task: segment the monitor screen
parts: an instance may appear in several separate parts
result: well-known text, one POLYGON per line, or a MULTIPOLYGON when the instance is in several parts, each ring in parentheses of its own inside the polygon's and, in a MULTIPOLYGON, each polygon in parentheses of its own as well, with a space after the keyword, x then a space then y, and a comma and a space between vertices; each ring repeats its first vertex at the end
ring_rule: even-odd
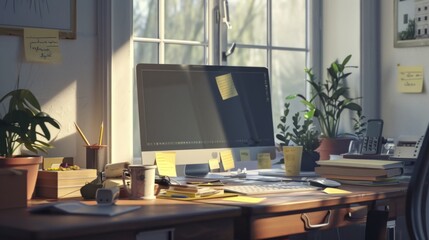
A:
POLYGON ((219 152, 228 149, 233 150, 234 161, 247 160, 256 160, 257 153, 266 152, 271 153, 271 159, 275 158, 274 137, 269 79, 268 69, 261 67, 245 67, 194 65, 144 64, 138 64, 136 68, 141 147, 143 164, 153 164, 156 152, 176 151, 176 164, 208 163, 209 159, 219 158, 219 152), (249 155, 247 159, 242 159, 244 155, 249 155))

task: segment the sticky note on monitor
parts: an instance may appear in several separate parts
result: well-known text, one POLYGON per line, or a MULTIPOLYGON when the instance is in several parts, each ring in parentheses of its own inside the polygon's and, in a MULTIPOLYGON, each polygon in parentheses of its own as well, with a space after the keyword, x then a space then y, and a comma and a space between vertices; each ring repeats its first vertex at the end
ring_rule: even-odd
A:
POLYGON ((240 161, 250 161, 250 150, 248 149, 240 149, 240 161))
POLYGON ((222 98, 224 100, 226 100, 233 97, 238 96, 233 80, 231 73, 223 75, 217 76, 216 77, 216 82, 222 98))
POLYGON ((257 154, 258 168, 261 169, 271 169, 272 165, 271 164, 271 160, 270 153, 259 153, 257 154))
POLYGON ((235 166, 233 157, 232 152, 231 150, 228 150, 220 152, 221 161, 224 169, 226 171, 234 168, 235 166))
POLYGON ((156 162, 158 173, 161 176, 177 177, 176 166, 175 162, 176 160, 176 153, 174 152, 157 152, 156 155, 156 162))
POLYGON ((209 159, 209 165, 210 171, 216 171, 220 170, 219 160, 217 159, 209 159))

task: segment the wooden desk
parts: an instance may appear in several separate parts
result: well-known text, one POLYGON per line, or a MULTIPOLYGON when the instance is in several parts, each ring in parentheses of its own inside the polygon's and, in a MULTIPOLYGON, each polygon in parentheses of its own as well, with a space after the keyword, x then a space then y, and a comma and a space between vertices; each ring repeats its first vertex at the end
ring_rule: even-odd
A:
MULTIPOLYGON (((142 205, 141 209, 113 217, 71 215, 55 214, 31 214, 25 209, 16 209, 0 210, 0 239, 115 239, 136 239, 137 234, 145 240, 148 235, 154 239, 172 239, 173 234, 175 239, 233 239, 233 218, 240 216, 241 210, 237 207, 206 204, 160 199, 151 201, 135 200, 119 200, 117 204, 128 205, 142 205)), ((35 200, 29 203, 34 204, 35 200)))
POLYGON ((398 186, 370 187, 344 186, 340 187, 353 193, 342 195, 329 195, 319 192, 267 195, 265 200, 257 204, 250 204, 228 201, 220 199, 211 199, 193 202, 176 200, 157 199, 153 201, 142 201, 120 200, 118 204, 142 204, 142 209, 114 217, 102 217, 43 214, 29 214, 26 209, 0 210, 0 239, 136 239, 136 234, 157 234, 150 231, 168 232, 169 229, 174 230, 174 239, 257 239, 283 237, 306 232, 350 225, 365 222, 367 210, 379 207, 384 208, 388 207, 391 220, 405 214, 405 200, 407 185, 403 184, 398 186), (305 224, 305 215, 307 216, 309 224, 305 224), (329 224, 325 220, 330 213, 329 224))
POLYGON ((219 204, 229 206, 237 206, 241 207, 243 211, 241 217, 235 220, 235 239, 259 239, 290 236, 295 234, 344 226, 360 223, 365 223, 366 219, 366 214, 369 209, 382 208, 389 208, 389 218, 392 219, 405 214, 405 200, 407 185, 402 183, 402 185, 378 187, 368 187, 343 185, 341 188, 353 192, 349 194, 339 195, 330 195, 319 192, 286 194, 276 195, 267 195, 265 200, 257 204, 250 204, 228 201, 217 199, 204 200, 203 203, 219 204), (312 226, 306 225, 305 217, 312 226), (327 217, 330 214, 330 219, 328 224, 327 217))

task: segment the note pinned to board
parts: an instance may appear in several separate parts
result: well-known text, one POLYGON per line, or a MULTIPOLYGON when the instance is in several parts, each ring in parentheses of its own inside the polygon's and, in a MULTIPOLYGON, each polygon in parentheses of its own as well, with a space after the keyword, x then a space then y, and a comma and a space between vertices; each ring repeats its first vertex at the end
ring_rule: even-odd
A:
POLYGON ((250 150, 248 149, 240 149, 240 161, 250 161, 250 150))
POLYGON ((258 168, 261 169, 271 169, 272 166, 271 161, 270 153, 259 153, 257 154, 258 168))
POLYGON ((398 88, 399 92, 406 93, 421 93, 423 90, 424 74, 423 67, 421 66, 398 66, 398 88))
POLYGON ((219 170, 220 168, 219 162, 218 159, 209 159, 209 166, 210 170, 219 170))
POLYGON ((175 160, 176 162, 176 153, 174 152, 157 152, 156 155, 156 163, 159 175, 164 176, 175 177, 177 176, 176 167, 175 160))
POLYGON ((225 100, 229 99, 233 97, 238 96, 238 94, 233 81, 232 75, 230 74, 231 73, 227 74, 219 76, 216 77, 216 82, 221 95, 222 99, 225 100))
POLYGON ((228 150, 220 152, 221 161, 224 169, 226 171, 234 168, 235 166, 233 157, 232 152, 231 150, 228 150))
POLYGON ((28 28, 24 28, 24 46, 25 56, 26 60, 31 62, 48 63, 57 63, 61 62, 61 54, 59 44, 59 30, 46 29, 28 28))

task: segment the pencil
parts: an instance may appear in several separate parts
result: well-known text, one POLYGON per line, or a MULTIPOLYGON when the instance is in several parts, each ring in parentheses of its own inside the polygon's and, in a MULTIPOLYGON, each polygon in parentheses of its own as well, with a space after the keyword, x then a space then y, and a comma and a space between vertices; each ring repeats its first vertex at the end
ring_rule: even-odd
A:
POLYGON ((102 145, 103 131, 104 130, 103 121, 101 123, 100 130, 99 141, 99 145, 102 145))
POLYGON ((81 130, 77 124, 76 122, 75 124, 76 128, 81 136, 83 140, 84 140, 87 145, 88 146, 90 146, 91 145, 81 130))

